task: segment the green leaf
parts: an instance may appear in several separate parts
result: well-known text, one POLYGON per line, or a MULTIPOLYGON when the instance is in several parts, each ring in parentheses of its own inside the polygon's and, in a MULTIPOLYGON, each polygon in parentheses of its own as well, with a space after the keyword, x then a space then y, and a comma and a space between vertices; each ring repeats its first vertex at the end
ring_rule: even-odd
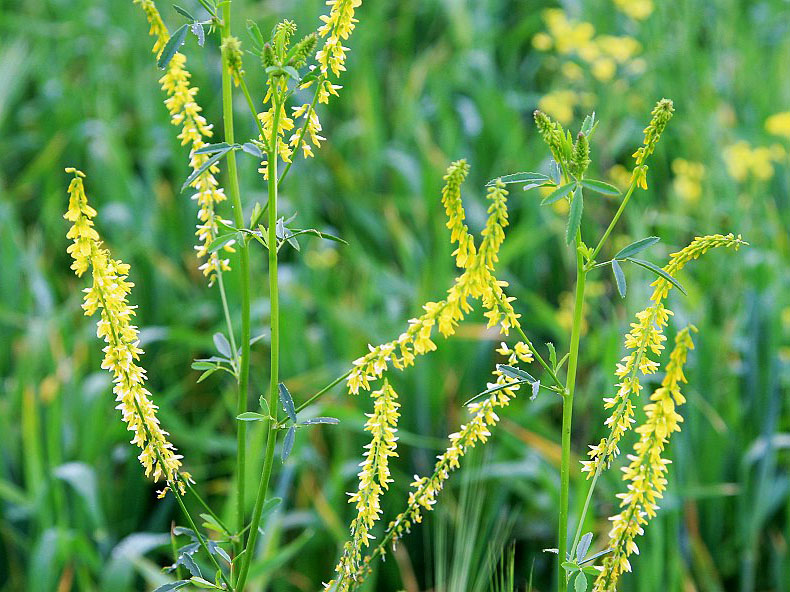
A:
POLYGON ((196 533, 191 529, 185 527, 175 526, 172 531, 174 536, 181 536, 183 535, 188 536, 194 541, 198 540, 196 533))
POLYGON ((570 245, 575 238, 580 226, 583 213, 583 193, 580 186, 575 193, 570 209, 566 231, 566 244, 570 245))
POLYGON ((232 560, 225 550, 220 547, 217 543, 211 540, 207 540, 207 546, 211 554, 218 555, 228 563, 231 564, 232 560))
POLYGON ((226 337, 222 333, 218 332, 213 335, 213 341, 215 346, 220 354, 229 358, 231 357, 231 348, 229 343, 226 337))
POLYGON ((622 299, 626 297, 627 288, 626 279, 624 275, 623 271, 620 265, 617 260, 612 260, 611 263, 612 268, 615 279, 618 292, 622 299))
POLYGON ((260 413, 252 412, 245 412, 236 416, 236 419, 242 421, 264 421, 268 417, 260 413))
POLYGON ((221 151, 230 149, 234 146, 225 142, 221 142, 219 143, 211 144, 207 144, 198 149, 194 151, 194 154, 213 154, 221 151))
POLYGON ((288 430, 285 437, 283 441, 283 445, 282 449, 281 458, 282 463, 284 463, 290 455, 292 451, 294 443, 295 437, 295 427, 293 424, 288 430))
POLYGON ((599 180, 587 179, 583 179, 581 182, 583 186, 601 194, 612 196, 617 196, 621 193, 616 187, 608 183, 599 180))
POLYGON ((265 501, 264 505, 262 506, 261 515, 262 520, 274 511, 282 502, 282 498, 275 497, 269 499, 265 501))
POLYGON ((549 176, 556 186, 561 184, 562 174, 560 166, 556 161, 557 160, 552 159, 549 166, 549 176))
POLYGON ((191 582, 188 580, 178 580, 178 581, 167 583, 160 586, 156 588, 153 592, 171 592, 182 588, 191 582))
POLYGON ((327 417, 317 417, 308 419, 301 422, 300 425, 330 424, 334 425, 339 424, 339 420, 337 418, 327 417))
POLYGON ((588 585, 587 578, 584 572, 579 571, 574 581, 574 588, 575 592, 586 592, 588 585))
POLYGON ((247 142, 241 145, 241 150, 259 159, 262 159, 264 155, 258 146, 251 142, 247 142))
POLYGON ((618 253, 614 255, 613 259, 624 259, 630 257, 655 244, 660 241, 659 237, 652 236, 638 240, 621 249, 618 253))
POLYGON ((215 368, 217 365, 216 363, 205 361, 200 360, 196 360, 191 364, 191 368, 197 370, 207 370, 215 368))
POLYGON ((181 554, 175 564, 180 564, 184 566, 189 571, 192 576, 197 577, 202 577, 200 570, 196 562, 192 559, 191 554, 181 554))
POLYGON ((593 537, 593 532, 588 532, 583 535, 579 541, 576 551, 577 562, 581 563, 588 551, 591 544, 593 537))
POLYGON ((565 561, 561 563, 561 567, 566 571, 569 572, 573 572, 579 570, 579 566, 574 562, 569 561, 565 561))
POLYGON ((190 579, 190 583, 201 589, 220 589, 213 583, 198 576, 194 576, 190 579))
POLYGON ((175 31, 165 45, 159 58, 157 65, 160 69, 166 69, 175 54, 184 43, 188 32, 188 24, 184 24, 175 31))
POLYGON ((210 514, 204 513, 198 514, 204 521, 203 526, 208 529, 213 530, 219 533, 225 533, 225 531, 215 519, 210 514))
POLYGON ((547 342, 546 344, 549 351, 549 359, 553 369, 556 369, 557 363, 557 356, 555 347, 552 342, 547 342))
POLYGON ((665 271, 652 263, 643 260, 627 257, 625 260, 629 261, 647 269, 669 282, 679 289, 686 296, 686 291, 679 282, 665 271))
POLYGON ((294 67, 290 66, 285 65, 287 66, 283 66, 282 70, 290 77, 294 80, 298 82, 300 79, 298 71, 297 71, 294 67))
POLYGON ((488 181, 485 186, 488 187, 495 185, 497 180, 499 180, 505 184, 532 182, 538 181, 543 182, 550 180, 548 176, 544 174, 535 172, 520 172, 518 173, 510 174, 495 178, 488 181))
POLYGON ((278 394, 284 410, 292 422, 297 422, 294 402, 285 384, 281 382, 278 386, 278 394))
POLYGON ((513 379, 524 381, 531 383, 536 382, 536 379, 528 373, 518 368, 509 365, 497 364, 496 368, 506 376, 513 379))
POLYGON ((600 557, 612 552, 614 550, 611 548, 609 548, 594 554, 584 559, 583 563, 589 563, 600 557))
POLYGON ((246 22, 246 27, 254 46, 259 50, 263 48, 265 41, 263 36, 257 24, 253 21, 248 19, 246 22))
POLYGON ((207 370, 201 374, 201 376, 197 379, 196 383, 200 383, 210 376, 214 373, 220 370, 222 368, 219 366, 215 366, 214 368, 207 370))
POLYGON ((235 231, 230 233, 225 234, 215 237, 208 246, 208 253, 214 253, 226 246, 234 242, 240 242, 242 238, 239 232, 235 231))
POLYGON ((182 186, 181 191, 183 191, 203 173, 223 157, 231 150, 237 148, 234 146, 230 146, 219 151, 212 156, 188 177, 182 186))
POLYGON ((551 204, 568 195, 576 188, 577 184, 576 182, 572 182, 561 186, 556 189, 542 200, 540 205, 547 205, 551 204))
POLYGON ((181 7, 177 5, 173 5, 174 10, 191 21, 196 21, 197 19, 191 15, 188 11, 181 7))

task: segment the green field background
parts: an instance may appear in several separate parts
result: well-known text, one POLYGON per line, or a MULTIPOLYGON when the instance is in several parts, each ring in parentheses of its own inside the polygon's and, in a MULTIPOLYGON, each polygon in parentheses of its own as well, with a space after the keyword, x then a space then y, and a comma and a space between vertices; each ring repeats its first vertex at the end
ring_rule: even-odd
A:
MULTIPOLYGON (((622 583, 622 591, 790 591, 790 138, 765 128, 769 116, 790 110, 790 5, 786 1, 682 0, 658 3, 644 21, 628 17, 610 0, 554 4, 529 0, 367 0, 360 9, 340 97, 319 110, 327 140, 312 161, 297 161, 283 189, 281 211, 298 214, 299 224, 343 236, 347 246, 305 238, 299 252, 283 249, 281 374, 298 404, 342 372, 372 345, 396 338, 427 301, 440 300, 456 275, 439 191, 449 161, 465 157, 473 168, 462 192, 471 228, 479 232, 485 220, 484 183, 496 175, 545 168, 547 152, 534 130, 531 113, 546 96, 574 92, 573 130, 592 109, 601 122, 593 142, 593 176, 617 183, 631 161, 653 104, 663 96, 675 100, 676 114, 650 163, 649 190, 637 193, 605 253, 647 235, 662 237, 646 257, 659 265, 698 234, 735 232, 751 244, 738 253, 712 252, 680 277, 689 294, 669 297, 677 327, 692 321, 700 330, 688 366, 683 431, 672 438, 669 490, 622 583), (640 48, 608 79, 574 54, 542 46, 546 10, 558 8, 574 21, 591 23, 597 35, 629 36, 640 48)), ((169 563, 170 522, 182 520, 173 499, 156 500, 156 486, 144 478, 113 400, 93 320, 81 315, 82 281, 73 276, 66 250, 67 165, 83 169, 98 228, 115 255, 129 263, 150 385, 164 425, 208 500, 228 516, 235 441, 233 380, 216 374, 199 385, 190 361, 212 354, 212 334, 224 327, 218 291, 203 280, 193 248, 196 204, 178 190, 188 174, 187 148, 180 146, 164 106, 144 15, 130 0, 0 0, 0 591, 149 590, 164 581, 159 566, 169 563)), ((451 481, 434 511, 371 578, 366 590, 487 590, 492 567, 512 545, 518 589, 551 590, 556 529, 560 406, 548 396, 511 403, 489 443, 451 481)), ((362 452, 368 395, 351 396, 338 386, 311 412, 338 417, 341 425, 300 430, 293 455, 275 472, 274 489, 286 501, 266 522, 262 560, 253 566, 253 590, 318 590, 330 577, 354 510, 347 502, 362 452)), ((463 401, 486 387, 499 339, 476 311, 452 339, 391 380, 401 396, 400 451, 383 505, 387 521, 403 508, 411 476, 427 472, 464 416, 463 401)), ((509 197, 511 220, 497 270, 510 285, 526 331, 536 343, 567 349, 574 261, 564 242, 564 215, 550 207, 539 208, 539 194, 514 188, 509 197)), ((623 354, 622 334, 650 294, 648 271, 628 267, 628 297, 620 300, 609 273, 591 276, 572 445, 577 459, 604 433, 602 398, 613 391, 615 364, 623 354)), ((315 28, 325 7, 319 1, 234 1, 234 30, 245 43, 244 20, 256 19, 265 32, 281 18, 293 18, 303 34, 315 28)), ((184 48, 204 113, 222 139, 219 58, 215 35, 201 49, 192 38, 184 48)), ((621 483, 616 467, 602 478, 588 525, 602 549, 621 483)), ((265 333, 268 317, 265 251, 253 247, 253 335, 265 333)), ((583 231, 598 236, 616 209, 616 201, 588 197, 583 231)), ((245 205, 265 200, 265 187, 253 158, 240 159, 245 205)), ((268 383, 266 336, 252 348, 251 406, 268 383)), ((250 505, 263 455, 263 431, 252 427, 248 454, 250 505)), ((238 92, 236 138, 258 135, 238 92)), ((571 511, 577 516, 587 489, 574 462, 571 511)), ((253 55, 244 58, 254 95, 261 97, 262 73, 253 55)), ((171 30, 180 23, 168 0, 157 4, 171 30)), ((231 309, 238 310, 237 276, 226 274, 231 309)))

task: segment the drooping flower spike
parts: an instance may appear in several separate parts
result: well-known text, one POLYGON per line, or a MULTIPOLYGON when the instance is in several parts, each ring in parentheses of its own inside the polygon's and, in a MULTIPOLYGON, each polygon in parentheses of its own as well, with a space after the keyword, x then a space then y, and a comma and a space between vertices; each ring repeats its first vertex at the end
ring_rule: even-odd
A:
MULTIPOLYGON (((100 310, 100 319, 97 325, 97 336, 107 342, 101 367, 112 372, 117 405, 128 428, 134 434, 131 442, 141 449, 139 459, 145 470, 145 474, 157 481, 164 477, 169 486, 176 485, 183 494, 185 488, 183 480, 191 480, 189 473, 182 471, 181 456, 167 439, 168 433, 162 429, 156 414, 157 407, 151 400, 151 394, 145 387, 146 371, 137 364, 143 351, 139 348, 138 329, 132 323, 135 307, 128 304, 127 298, 134 284, 128 281, 129 265, 113 258, 103 244, 92 220, 98 214, 88 203, 83 184, 84 174, 73 168, 66 168, 74 176, 68 188, 69 206, 64 218, 73 223, 66 236, 73 241, 66 251, 75 259, 71 267, 79 278, 90 268, 92 276, 92 285, 85 289, 83 308, 87 316, 100 310)), ((164 496, 165 488, 159 495, 164 496)))

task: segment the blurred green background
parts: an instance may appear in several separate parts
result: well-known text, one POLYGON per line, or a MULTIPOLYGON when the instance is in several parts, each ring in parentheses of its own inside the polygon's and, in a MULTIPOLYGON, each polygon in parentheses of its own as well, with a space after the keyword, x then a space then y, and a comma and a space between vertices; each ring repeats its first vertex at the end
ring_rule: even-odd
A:
MULTIPOLYGON (((737 254, 713 252, 682 275, 689 296, 671 296, 676 323, 693 322, 701 330, 688 366, 684 428, 671 445, 670 487, 658 518, 650 524, 622 591, 790 591, 788 464, 790 441, 790 144, 790 18, 789 2, 717 0, 548 2, 491 0, 367 1, 360 9, 341 97, 319 111, 328 140, 313 160, 297 162, 284 187, 282 212, 298 212, 301 223, 341 235, 349 246, 305 240, 300 254, 284 250, 282 297, 284 341, 281 373, 298 404, 343 371, 372 344, 396 337, 426 301, 440 299, 455 275, 439 192, 448 162, 466 157, 473 169, 463 191, 471 228, 480 230, 485 214, 483 183, 493 176, 546 166, 546 152, 534 130, 531 113, 539 105, 575 129, 589 110, 601 121, 593 147, 595 175, 620 185, 655 100, 672 97, 677 111, 650 164, 648 192, 638 192, 606 252, 652 233, 663 239, 647 256, 658 265, 698 234, 733 231, 752 243, 737 254)), ((115 255, 130 263, 147 370, 163 422, 207 498, 226 513, 234 453, 233 384, 218 374, 198 385, 190 362, 212 351, 211 334, 223 328, 218 292, 200 276, 193 248, 196 205, 178 191, 188 173, 187 156, 168 121, 143 13, 129 0, 1 0, 0 5, 0 578, 0 591, 147 590, 164 581, 158 567, 168 562, 170 522, 182 520, 173 499, 155 500, 155 486, 144 478, 114 404, 92 320, 80 315, 81 288, 66 254, 66 165, 84 169, 99 228, 115 255)), ((492 567, 512 545, 518 588, 550 589, 552 566, 558 491, 559 405, 543 397, 512 403, 491 442, 451 482, 434 511, 370 580, 367 590, 486 590, 492 567)), ((285 504, 268 521, 253 588, 315 590, 329 577, 353 511, 344 492, 351 490, 365 439, 361 429, 371 402, 336 389, 312 412, 339 417, 342 424, 301 431, 292 458, 276 472, 275 487, 285 504)), ((454 338, 392 380, 402 399, 400 454, 384 504, 386 521, 402 509, 411 474, 424 474, 464 414, 462 402, 486 386, 498 340, 475 313, 454 338)), ((574 261, 563 240, 563 213, 538 206, 538 193, 513 190, 510 197, 511 224, 498 268, 534 341, 567 348, 574 261)), ((611 392, 624 329, 649 296, 647 272, 628 268, 629 297, 620 300, 607 273, 593 279, 586 319, 573 443, 578 456, 603 433, 602 396, 611 392)), ((244 42, 244 19, 256 19, 265 31, 282 17, 294 18, 303 33, 315 28, 322 2, 234 0, 235 30, 244 42)), ((184 48, 201 105, 221 139, 219 60, 214 35, 201 50, 192 38, 184 48)), ((602 548, 621 483, 616 467, 603 478, 588 525, 602 548)), ((254 334, 262 333, 268 317, 264 254, 254 248, 254 334)), ((586 200, 585 234, 600 234, 617 205, 604 198, 586 200)), ((242 158, 242 185, 247 207, 266 198, 254 160, 242 158)), ((266 338, 253 347, 252 402, 266 386, 266 338)), ((250 493, 262 459, 262 432, 251 430, 250 493)), ((254 125, 238 95, 237 138, 252 138, 254 125)), ((577 515, 587 489, 574 469, 571 499, 577 515)), ((259 97, 262 74, 251 57, 245 66, 259 97)), ((169 1, 157 3, 171 29, 180 22, 169 1)), ((233 309, 237 306, 234 274, 227 274, 233 309)))

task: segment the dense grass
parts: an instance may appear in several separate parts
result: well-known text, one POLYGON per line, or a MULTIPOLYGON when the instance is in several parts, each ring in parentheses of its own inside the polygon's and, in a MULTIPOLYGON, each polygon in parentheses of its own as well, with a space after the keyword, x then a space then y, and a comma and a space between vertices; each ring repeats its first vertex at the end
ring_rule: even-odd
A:
MULTIPOLYGON (((187 173, 186 156, 166 118, 143 15, 130 1, 31 0, 0 3, 0 393, 0 590, 141 590, 154 584, 167 557, 169 524, 181 519, 172 500, 155 501, 154 486, 143 478, 113 404, 92 322, 80 316, 81 282, 72 276, 65 250, 66 165, 78 166, 88 174, 87 189, 100 214, 99 225, 116 255, 131 263, 148 374, 165 424, 206 495, 222 507, 233 468, 233 384, 217 375, 197 386, 189 362, 211 351, 211 334, 223 325, 218 297, 197 272, 193 244, 195 205, 177 191, 187 173)), ((598 163, 627 165, 653 101, 673 97, 678 111, 650 166, 650 187, 627 212, 615 243, 655 233, 663 241, 649 256, 658 263, 696 234, 734 231, 752 244, 737 257, 719 252, 683 274, 689 295, 670 299, 677 316, 701 329, 690 363, 684 431, 673 441, 670 491, 659 518, 651 525, 623 590, 790 590, 790 505, 787 449, 790 445, 790 172, 786 155, 769 180, 736 182, 725 168, 724 148, 741 138, 760 146, 779 142, 762 129, 765 118, 790 106, 790 10, 785 2, 685 1, 661 3, 641 25, 618 14, 608 0, 566 5, 568 13, 593 23, 600 33, 630 34, 641 42, 647 70, 623 88, 587 77, 601 124, 594 147, 598 163), (673 187, 672 159, 701 161, 707 170, 699 200, 684 199, 673 187)), ((396 336, 424 301, 439 299, 455 276, 438 192, 447 162, 465 156, 473 167, 464 197, 474 227, 483 225, 483 183, 493 176, 542 166, 530 115, 542 95, 567 85, 555 67, 556 56, 534 50, 530 39, 544 28, 539 2, 404 0, 363 4, 341 96, 322 117, 329 140, 314 161, 298 163, 284 191, 282 210, 349 240, 350 246, 333 248, 306 240, 299 256, 289 253, 282 267, 283 345, 281 374, 299 403, 346 368, 367 346, 396 336)), ((476 468, 464 472, 444 495, 446 507, 407 539, 368 590, 412 590, 471 580, 469 562, 486 574, 510 541, 515 541, 515 578, 522 590, 534 569, 534 589, 548 590, 553 572, 544 548, 553 546, 558 489, 559 405, 541 398, 515 403, 476 468)), ((350 398, 339 388, 321 403, 321 413, 339 416, 342 425, 301 433, 293 457, 274 477, 285 508, 268 521, 264 541, 287 551, 269 556, 274 590, 314 590, 329 577, 352 510, 346 500, 361 452, 366 397, 350 398)), ((491 341, 480 316, 417 368, 393 378, 402 398, 401 453, 385 509, 399 512, 411 474, 424 474, 463 415, 462 402, 483 387, 492 366, 491 341)), ((512 193, 512 222, 499 264, 536 343, 552 341, 564 350, 573 255, 562 243, 563 217, 537 206, 537 195, 512 193)), ((574 442, 578 456, 602 433, 601 396, 612 389, 623 329, 648 298, 648 275, 630 269, 628 299, 620 301, 607 275, 595 279, 582 349, 574 442)), ((190 42, 186 49, 204 110, 221 138, 218 53, 190 42)), ((282 16, 294 16, 303 31, 315 26, 321 3, 235 1, 236 31, 251 17, 268 27, 282 16)), ((616 469, 604 479, 589 528, 604 536, 620 482, 616 469)), ((254 329, 265 325, 267 311, 264 255, 254 252, 254 329)), ((265 190, 252 161, 242 160, 242 185, 250 201, 265 190)), ((253 389, 265 389, 266 339, 253 348, 253 389)), ((251 430, 249 492, 261 464, 263 433, 251 430)), ((603 199, 587 203, 590 226, 607 222, 614 204, 603 199)), ((253 122, 239 116, 237 137, 253 136, 253 122)), ((578 511, 585 488, 572 487, 578 511)), ((253 85, 263 79, 248 63, 253 85)))

